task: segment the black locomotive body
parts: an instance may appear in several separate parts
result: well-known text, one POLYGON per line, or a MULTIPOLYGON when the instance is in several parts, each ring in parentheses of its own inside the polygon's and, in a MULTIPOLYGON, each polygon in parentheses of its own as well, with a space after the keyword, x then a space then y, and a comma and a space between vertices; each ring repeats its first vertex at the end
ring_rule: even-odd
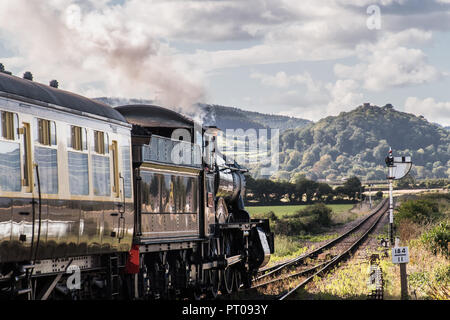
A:
POLYGON ((228 161, 214 149, 215 141, 214 133, 176 112, 155 106, 126 106, 114 108, 68 92, 0 72, 0 298, 38 299, 59 298, 171 298, 179 296, 197 297, 206 293, 213 297, 219 292, 227 293, 249 285, 254 272, 265 264, 273 251, 273 239, 267 220, 251 220, 243 205, 245 182, 242 169, 237 163, 228 161))

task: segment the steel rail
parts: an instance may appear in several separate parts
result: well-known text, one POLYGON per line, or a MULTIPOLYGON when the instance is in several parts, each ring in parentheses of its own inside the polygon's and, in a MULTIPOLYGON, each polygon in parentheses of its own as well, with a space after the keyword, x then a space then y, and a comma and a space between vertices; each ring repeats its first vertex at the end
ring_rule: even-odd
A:
POLYGON ((330 261, 325 261, 307 269, 282 277, 278 278, 259 284, 255 286, 251 287, 251 289, 255 289, 266 286, 270 284, 289 279, 294 277, 308 274, 327 264, 330 261))
MULTIPOLYGON (((343 261, 345 257, 346 257, 356 249, 368 235, 376 226, 387 211, 387 207, 374 222, 366 231, 363 235, 356 240, 350 247, 340 254, 335 257, 330 261, 326 263, 324 267, 309 277, 292 289, 282 294, 278 295, 277 300, 283 300, 290 296, 298 290, 303 287, 313 279, 314 277, 323 275, 327 271, 331 269, 335 265, 339 262, 343 261)), ((386 202, 382 205, 384 206, 386 202)), ((367 221, 367 219, 364 220, 367 221)))
POLYGON ((346 232, 340 236, 328 242, 322 246, 317 249, 299 256, 286 262, 270 267, 260 271, 261 272, 268 272, 261 275, 254 280, 257 281, 267 277, 281 271, 290 266, 293 266, 303 261, 308 258, 313 257, 319 254, 326 249, 334 245, 345 238, 356 230, 360 228, 366 221, 375 215, 384 207, 387 202, 387 199, 385 199, 379 203, 372 213, 367 216, 357 225, 350 230, 346 232))

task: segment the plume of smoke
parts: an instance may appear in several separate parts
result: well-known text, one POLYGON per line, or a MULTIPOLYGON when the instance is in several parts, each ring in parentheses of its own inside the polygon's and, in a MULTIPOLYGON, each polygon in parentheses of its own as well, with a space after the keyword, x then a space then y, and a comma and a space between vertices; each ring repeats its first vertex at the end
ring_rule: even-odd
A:
POLYGON ((106 1, 95 2, 89 1, 82 4, 78 1, 70 0, 30 1, 24 0, 1 0, 0 5, 0 32, 15 49, 22 58, 17 65, 7 66, 21 71, 32 70, 37 80, 58 78, 63 88, 91 96, 96 95, 123 96, 150 99, 163 106, 196 115, 196 105, 204 96, 201 72, 192 70, 184 61, 174 57, 174 50, 158 39, 146 28, 145 21, 134 21, 123 5, 108 6, 106 1))

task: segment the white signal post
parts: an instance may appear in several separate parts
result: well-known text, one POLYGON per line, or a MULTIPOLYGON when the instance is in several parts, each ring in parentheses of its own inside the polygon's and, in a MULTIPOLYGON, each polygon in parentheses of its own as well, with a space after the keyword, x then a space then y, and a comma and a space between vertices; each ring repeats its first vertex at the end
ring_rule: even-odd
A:
POLYGON ((392 245, 393 241, 393 188, 392 179, 389 179, 389 214, 390 232, 390 242, 392 245))
POLYGON ((411 156, 405 157, 393 157, 392 153, 392 149, 390 148, 388 157, 386 157, 385 161, 388 167, 388 174, 387 178, 389 182, 389 212, 390 234, 390 243, 391 247, 394 243, 393 226, 393 210, 394 206, 393 199, 393 188, 392 184, 393 180, 400 180, 408 174, 411 169, 412 165, 411 156))
MULTIPOLYGON (((388 157, 386 157, 385 161, 388 167, 389 193, 389 210, 390 218, 389 216, 390 228, 390 246, 394 246, 393 223, 393 189, 392 184, 393 180, 397 180, 401 179, 407 175, 411 169, 412 165, 411 157, 393 157, 391 148, 390 148, 388 157)), ((407 247, 399 247, 399 240, 397 237, 395 246, 392 250, 392 255, 393 263, 398 263, 400 267, 401 287, 401 296, 403 300, 408 299, 407 284, 406 263, 409 262, 409 252, 407 247)))

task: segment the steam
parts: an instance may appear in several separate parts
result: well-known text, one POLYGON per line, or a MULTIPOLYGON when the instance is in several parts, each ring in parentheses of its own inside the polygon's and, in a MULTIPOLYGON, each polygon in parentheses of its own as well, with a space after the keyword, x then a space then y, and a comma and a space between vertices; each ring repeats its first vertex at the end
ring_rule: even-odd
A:
POLYGON ((25 0, 1 0, 0 5, 0 36, 16 49, 22 59, 2 59, 9 69, 25 71, 30 70, 34 74, 35 80, 48 83, 50 79, 58 79, 62 88, 92 97, 104 95, 146 99, 150 99, 163 106, 194 115, 199 111, 195 105, 204 98, 203 74, 175 56, 176 52, 167 44, 158 39, 146 25, 145 21, 134 21, 132 14, 125 5, 108 6, 105 1, 87 1, 83 4, 74 0, 29 1, 25 0))

